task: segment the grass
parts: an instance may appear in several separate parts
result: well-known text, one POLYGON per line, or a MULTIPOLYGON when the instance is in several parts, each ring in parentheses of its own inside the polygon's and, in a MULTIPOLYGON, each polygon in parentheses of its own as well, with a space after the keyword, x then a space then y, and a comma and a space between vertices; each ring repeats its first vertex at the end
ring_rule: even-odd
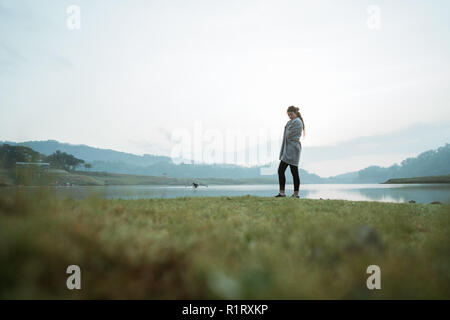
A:
POLYGON ((239 179, 217 178, 178 178, 159 176, 136 175, 101 172, 76 171, 74 174, 85 177, 96 179, 98 185, 190 185, 194 182, 208 185, 212 184, 216 185, 243 184, 277 183, 279 181, 273 177, 271 178, 253 178, 239 179))
POLYGON ((378 299, 450 299, 450 205, 435 205, 348 201, 340 200, 281 199, 247 196, 235 197, 158 199, 129 200, 93 198, 80 200, 58 198, 44 191, 38 191, 33 195, 27 195, 19 190, 14 196, 0 198, 0 298, 79 299, 378 299), (69 291, 66 287, 66 267, 72 264, 80 265, 82 275, 82 290, 69 291), (366 286, 366 267, 373 264, 381 267, 381 290, 368 290, 366 286))
POLYGON ((5 186, 13 185, 13 180, 10 176, 10 174, 8 170, 1 168, 0 169, 0 187, 5 186))
POLYGON ((388 184, 395 184, 416 183, 450 183, 450 175, 442 175, 440 176, 425 176, 421 177, 403 178, 396 178, 390 179, 383 183, 388 184))
POLYGON ((251 184, 274 184, 279 183, 277 179, 273 177, 233 179, 223 178, 174 178, 170 177, 111 173, 106 172, 84 171, 76 171, 70 172, 63 170, 51 169, 47 172, 34 172, 29 168, 25 169, 21 169, 21 174, 19 178, 16 178, 17 174, 14 170, 7 170, 0 167, 0 186, 24 185, 29 186, 56 185, 63 185, 68 184, 80 186, 95 186, 118 185, 179 185, 177 186, 191 185, 194 180, 197 183, 209 185, 228 185, 251 184))

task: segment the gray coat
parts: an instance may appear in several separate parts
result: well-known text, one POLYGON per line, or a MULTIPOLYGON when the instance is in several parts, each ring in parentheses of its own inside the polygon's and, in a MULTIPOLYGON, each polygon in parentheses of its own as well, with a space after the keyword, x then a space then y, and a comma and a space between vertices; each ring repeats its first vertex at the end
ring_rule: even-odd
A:
POLYGON ((281 149, 279 159, 291 165, 298 166, 300 158, 301 148, 302 150, 301 144, 299 140, 301 136, 303 128, 303 124, 300 118, 298 117, 288 121, 285 127, 281 149))

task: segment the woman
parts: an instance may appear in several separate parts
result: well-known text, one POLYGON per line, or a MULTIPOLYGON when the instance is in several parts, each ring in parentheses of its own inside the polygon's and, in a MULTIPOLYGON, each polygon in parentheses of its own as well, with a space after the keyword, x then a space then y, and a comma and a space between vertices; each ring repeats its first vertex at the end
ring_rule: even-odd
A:
POLYGON ((290 106, 287 110, 287 114, 290 119, 286 124, 279 158, 281 161, 278 169, 279 183, 279 194, 274 197, 286 197, 285 192, 285 170, 289 164, 293 178, 294 184, 294 193, 291 197, 299 198, 299 191, 300 181, 298 169, 298 165, 302 148, 301 145, 300 138, 305 129, 303 120, 298 108, 294 106, 290 106))

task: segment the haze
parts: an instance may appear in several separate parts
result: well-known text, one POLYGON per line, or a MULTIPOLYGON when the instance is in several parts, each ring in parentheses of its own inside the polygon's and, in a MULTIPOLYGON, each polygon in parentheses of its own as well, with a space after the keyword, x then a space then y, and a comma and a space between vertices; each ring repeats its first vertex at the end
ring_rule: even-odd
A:
POLYGON ((286 108, 290 105, 298 105, 305 121, 306 136, 302 138, 302 168, 324 176, 357 170, 370 165, 389 165, 450 141, 450 23, 448 17, 449 1, 132 1, 0 1, 0 140, 20 141, 49 139, 141 154, 170 155, 174 145, 172 134, 177 130, 193 132, 195 123, 200 123, 205 130, 215 130, 224 134, 228 130, 279 132, 280 137, 287 119, 286 108), (80 30, 67 28, 67 9, 71 4, 80 7, 80 30), (308 148, 329 148, 323 159, 308 158, 308 148), (371 25, 370 5, 379 7, 379 24, 371 25), (354 153, 339 153, 339 146, 352 142, 354 153), (396 139, 402 132, 408 132, 408 136, 396 139))

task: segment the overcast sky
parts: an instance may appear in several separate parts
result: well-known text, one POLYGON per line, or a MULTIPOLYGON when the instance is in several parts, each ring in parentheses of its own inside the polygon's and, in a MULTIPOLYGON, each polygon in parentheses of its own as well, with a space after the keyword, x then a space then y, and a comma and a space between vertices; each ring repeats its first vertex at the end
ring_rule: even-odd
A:
MULTIPOLYGON (((145 153, 171 155, 176 144, 172 138, 181 132, 193 133, 201 125, 202 138, 210 132, 224 136, 228 130, 239 130, 249 135, 260 132, 273 138, 273 133, 282 134, 287 119, 286 108, 290 105, 299 106, 305 123, 306 136, 302 137, 302 167, 323 176, 357 170, 370 165, 390 165, 418 152, 411 149, 396 152, 395 148, 388 152, 378 147, 392 142, 392 134, 425 124, 430 130, 417 132, 415 140, 428 139, 419 145, 427 150, 438 146, 432 143, 450 142, 450 1, 282 1, 211 0, 193 1, 102 1, 0 0, 0 140, 24 141, 50 139, 141 154, 145 153), (308 149, 334 147, 362 137, 385 137, 385 141, 378 139, 377 145, 362 152, 308 161, 308 149), (69 29, 67 23, 74 15, 66 10, 71 4, 80 7, 80 29, 69 29), (431 140, 429 133, 440 139, 431 140)), ((220 153, 231 152, 224 146, 220 153)), ((278 148, 273 160, 278 161, 278 148)))

